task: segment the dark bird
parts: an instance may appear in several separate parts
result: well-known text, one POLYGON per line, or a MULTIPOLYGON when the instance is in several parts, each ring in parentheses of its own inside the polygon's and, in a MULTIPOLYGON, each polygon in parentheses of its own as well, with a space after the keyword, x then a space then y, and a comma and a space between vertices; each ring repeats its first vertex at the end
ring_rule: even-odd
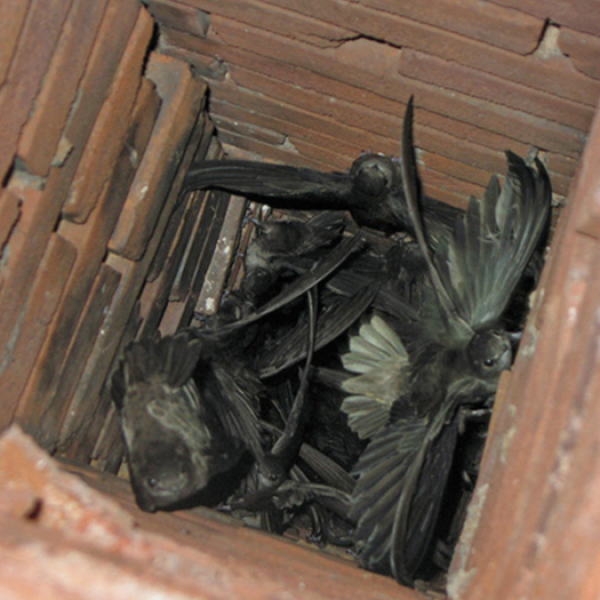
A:
MULTIPOLYGON (((184 329, 175 335, 156 340, 144 340, 130 344, 112 380, 112 396, 119 414, 129 461, 132 484, 139 506, 146 511, 179 507, 198 498, 219 475, 233 468, 247 450, 255 462, 259 462, 265 455, 258 417, 260 397, 266 391, 251 363, 253 357, 237 346, 236 331, 271 314, 315 287, 357 249, 361 239, 357 236, 343 241, 305 273, 269 302, 243 320, 214 330, 184 329)), ((285 346, 298 362, 307 354, 305 338, 297 341, 304 346, 300 351, 291 344, 285 346)), ((290 433, 296 446, 299 441, 290 433)), ((314 339, 314 326, 310 332, 314 339)))
POLYGON ((369 442, 353 470, 358 479, 353 495, 352 516, 358 521, 355 540, 361 563, 369 569, 391 574, 400 582, 411 586, 431 546, 457 441, 470 410, 487 404, 494 393, 501 371, 509 368, 512 361, 512 338, 502 325, 503 315, 531 257, 547 229, 551 200, 550 182, 542 163, 536 159, 536 170, 513 153, 507 152, 508 172, 503 189, 493 176, 482 200, 471 198, 466 214, 457 217, 451 235, 437 242, 435 254, 419 207, 419 185, 411 132, 413 106, 411 97, 404 122, 402 174, 405 194, 415 235, 428 266, 429 284, 420 287, 420 300, 411 304, 398 297, 385 319, 375 315, 350 342, 350 352, 342 358, 346 370, 355 374, 341 385, 350 394, 342 404, 353 430, 369 442))
MULTIPOLYGON (((356 159, 348 171, 343 173, 329 173, 311 169, 272 164, 256 161, 232 160, 215 160, 199 162, 187 175, 183 186, 187 191, 214 188, 245 196, 249 199, 284 209, 331 210, 348 210, 358 225, 367 227, 389 234, 400 232, 415 233, 410 217, 402 185, 400 161, 384 155, 371 153, 362 155, 356 159)), ((422 199, 422 214, 434 245, 439 237, 447 237, 455 219, 460 210, 425 195, 422 199)))
POLYGON ((192 376, 202 353, 202 343, 188 331, 182 331, 174 336, 131 343, 125 351, 125 355, 113 377, 111 392, 120 417, 132 485, 138 505, 147 512, 174 507, 203 490, 214 476, 233 467, 242 454, 243 446, 239 440, 227 435, 211 405, 201 394, 192 376))
POLYGON ((319 213, 306 221, 288 220, 257 222, 256 236, 248 246, 244 259, 245 274, 241 286, 241 292, 245 299, 257 307, 269 294, 291 277, 301 274, 311 269, 322 251, 340 240, 344 226, 343 212, 325 211, 319 213))

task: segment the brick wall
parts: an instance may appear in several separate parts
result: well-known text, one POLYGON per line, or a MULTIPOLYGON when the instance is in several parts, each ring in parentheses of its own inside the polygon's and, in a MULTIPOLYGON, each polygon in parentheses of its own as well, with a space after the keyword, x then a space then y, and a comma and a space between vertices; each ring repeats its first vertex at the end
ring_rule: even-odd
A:
POLYGON ((182 319, 190 317, 212 257, 215 233, 219 234, 228 204, 222 201, 219 216, 205 210, 207 194, 195 194, 176 204, 185 171, 195 157, 218 156, 220 150, 205 111, 206 85, 192 74, 188 63, 150 51, 156 24, 138 0, 55 0, 51 2, 16 0, 3 6, 0 24, 0 173, 1 253, 0 270, 0 430, 15 420, 47 450, 115 470, 121 462, 121 439, 105 383, 124 344, 133 337, 159 328, 172 332, 182 319), (212 246, 196 241, 197 231, 212 230, 212 246), (173 282, 182 270, 186 276, 178 280, 176 302, 172 295, 173 282))
POLYGON ((190 61, 208 80, 211 91, 210 109, 227 150, 234 156, 258 155, 272 160, 333 170, 347 168, 362 149, 398 155, 401 120, 409 94, 416 94, 416 137, 426 191, 437 198, 461 205, 469 194, 482 192, 491 172, 505 172, 504 150, 508 148, 525 155, 532 145, 545 155, 558 199, 567 194, 600 92, 600 24, 592 2, 549 2, 542 0, 481 2, 477 0, 242 0, 147 0, 147 4, 160 25, 160 51, 190 61))

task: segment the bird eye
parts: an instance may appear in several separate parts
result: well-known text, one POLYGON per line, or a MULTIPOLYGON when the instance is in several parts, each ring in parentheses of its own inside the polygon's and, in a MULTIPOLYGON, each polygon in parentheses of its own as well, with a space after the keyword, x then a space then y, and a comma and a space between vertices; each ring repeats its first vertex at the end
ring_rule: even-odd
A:
POLYGON ((276 481, 278 479, 278 475, 276 474, 272 474, 268 476, 271 481, 276 481))
POLYGON ((497 362, 493 359, 489 359, 489 358, 484 360, 484 364, 486 367, 490 367, 494 366, 495 362, 497 362))
POLYGON ((150 476, 147 480, 148 486, 153 488, 154 487, 156 486, 158 482, 157 481, 155 478, 151 477, 150 476))

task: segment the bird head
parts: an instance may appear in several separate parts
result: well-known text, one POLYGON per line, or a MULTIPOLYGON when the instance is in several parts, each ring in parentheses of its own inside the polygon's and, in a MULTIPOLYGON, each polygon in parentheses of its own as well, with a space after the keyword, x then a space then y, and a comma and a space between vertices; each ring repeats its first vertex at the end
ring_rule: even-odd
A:
POLYGON ((506 332, 498 330, 488 330, 490 331, 477 332, 470 341, 467 348, 467 355, 471 365, 477 375, 487 380, 493 380, 497 379, 502 371, 510 368, 512 361, 512 349, 510 340, 506 332))
POLYGON ((204 473, 195 468, 189 449, 178 440, 154 440, 148 439, 145 444, 142 439, 129 452, 129 466, 132 484, 138 506, 149 513, 159 509, 167 508, 187 498, 197 489, 201 489, 208 482, 198 480, 204 473))
POLYGON ((390 190, 394 182, 400 181, 400 173, 398 165, 389 157, 379 154, 364 154, 354 161, 350 170, 350 174, 353 179, 353 185, 354 191, 369 197, 376 197, 390 190))

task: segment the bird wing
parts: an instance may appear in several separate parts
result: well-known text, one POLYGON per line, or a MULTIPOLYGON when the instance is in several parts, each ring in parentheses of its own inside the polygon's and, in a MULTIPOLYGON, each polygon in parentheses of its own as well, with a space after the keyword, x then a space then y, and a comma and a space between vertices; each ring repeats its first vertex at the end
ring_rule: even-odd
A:
POLYGON ((525 161, 510 151, 506 152, 509 169, 502 189, 496 176, 492 177, 482 200, 472 197, 466 212, 456 218, 454 229, 450 236, 437 241, 435 254, 432 253, 422 225, 420 207, 420 190, 412 137, 413 102, 411 97, 407 107, 403 129, 402 170, 404 188, 417 239, 427 262, 429 275, 447 326, 460 337, 469 338, 475 329, 482 329, 498 320, 506 308, 525 269, 548 228, 552 196, 550 180, 542 163, 536 158, 536 169, 527 165, 525 161))
MULTIPOLYGON (((365 287, 351 298, 340 297, 319 311, 316 331, 315 350, 324 347, 348 329, 368 308, 378 291, 378 286, 365 287)), ((257 358, 256 366, 259 376, 263 379, 273 376, 303 359, 306 355, 306 345, 305 341, 308 324, 306 320, 301 320, 295 327, 276 341, 272 348, 261 353, 257 358)))
POLYGON ((393 525, 390 531, 390 541, 391 551, 390 560, 392 575, 401 583, 411 585, 417 570, 421 564, 433 537, 452 462, 458 434, 457 418, 448 423, 449 411, 456 407, 447 402, 435 415, 425 431, 418 448, 401 479, 401 486, 394 512, 393 525))
POLYGON ((459 315, 475 329, 481 329, 492 324, 502 316, 533 254, 538 247, 548 228, 552 196, 550 180, 542 163, 536 158, 535 169, 514 153, 507 151, 508 171, 502 188, 496 176, 492 177, 482 199, 471 197, 468 208, 463 217, 457 219, 453 234, 441 248, 435 261, 444 285, 448 289, 459 315))
POLYGON ((344 210, 348 208, 352 190, 353 179, 349 173, 327 173, 312 169, 265 163, 256 161, 234 160, 211 160, 200 162, 187 173, 183 188, 187 191, 199 189, 215 188, 242 195, 255 200, 267 203, 277 208, 344 210))
POLYGON ((345 238, 325 255, 323 259, 317 262, 313 268, 297 278, 281 292, 250 315, 232 323, 220 326, 215 330, 198 330, 202 336, 213 335, 217 338, 223 339, 236 330, 257 321, 283 307, 317 285, 337 269, 351 254, 357 250, 361 243, 361 237, 358 233, 352 237, 345 238))
POLYGON ((411 418, 397 421, 384 427, 369 443, 352 471, 358 478, 352 497, 352 509, 349 517, 357 522, 355 533, 355 546, 358 551, 362 565, 369 569, 386 573, 390 573, 390 554, 392 547, 392 531, 399 497, 405 489, 417 457, 422 450, 423 442, 428 432, 428 421, 424 418, 411 418))
POLYGON ((406 389, 409 367, 409 359, 408 354, 400 338, 382 318, 376 315, 369 322, 362 325, 358 334, 350 338, 350 351, 341 357, 344 368, 356 375, 345 380, 342 384, 344 391, 349 394, 342 403, 342 410, 347 414, 349 426, 363 439, 369 438, 385 427, 388 422, 392 405, 406 389))

